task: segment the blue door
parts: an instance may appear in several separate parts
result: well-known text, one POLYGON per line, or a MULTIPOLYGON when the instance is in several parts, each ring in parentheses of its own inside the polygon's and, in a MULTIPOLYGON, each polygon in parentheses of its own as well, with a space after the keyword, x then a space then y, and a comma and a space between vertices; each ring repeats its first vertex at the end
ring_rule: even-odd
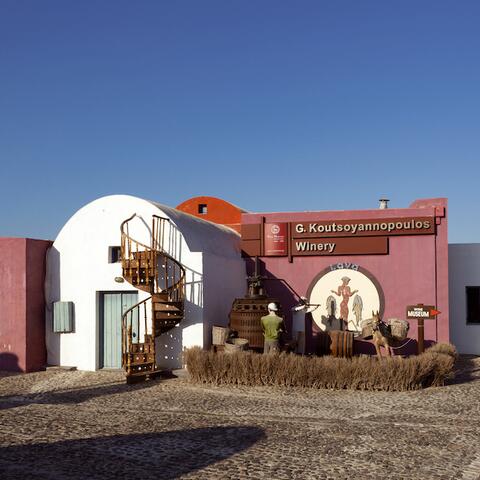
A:
POLYGON ((138 292, 113 292, 111 293, 101 293, 101 299, 100 344, 100 368, 121 368, 122 348, 122 314, 129 308, 138 302, 138 292))

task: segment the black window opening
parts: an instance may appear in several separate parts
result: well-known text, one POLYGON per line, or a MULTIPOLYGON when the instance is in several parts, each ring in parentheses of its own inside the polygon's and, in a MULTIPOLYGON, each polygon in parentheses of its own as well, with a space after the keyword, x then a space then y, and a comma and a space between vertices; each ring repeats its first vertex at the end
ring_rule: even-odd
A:
POLYGON ((206 214, 208 213, 208 209, 207 204, 199 204, 198 207, 198 213, 201 214, 206 214))
POLYGON ((121 247, 119 246, 110 246, 109 249, 108 258, 108 262, 111 263, 117 263, 121 261, 121 247))
POLYGON ((473 323, 480 324, 480 286, 466 286, 466 297, 467 323, 473 323))

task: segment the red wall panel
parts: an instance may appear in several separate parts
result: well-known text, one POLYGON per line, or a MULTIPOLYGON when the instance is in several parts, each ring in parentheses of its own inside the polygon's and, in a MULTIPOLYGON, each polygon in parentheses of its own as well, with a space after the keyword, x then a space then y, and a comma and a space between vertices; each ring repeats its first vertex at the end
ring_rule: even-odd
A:
POLYGON ((0 277, 1 281, 0 296, 0 370, 17 371, 27 372, 43 368, 45 363, 45 307, 44 296, 45 256, 47 248, 52 244, 48 241, 27 239, 23 238, 0 238, 0 277))

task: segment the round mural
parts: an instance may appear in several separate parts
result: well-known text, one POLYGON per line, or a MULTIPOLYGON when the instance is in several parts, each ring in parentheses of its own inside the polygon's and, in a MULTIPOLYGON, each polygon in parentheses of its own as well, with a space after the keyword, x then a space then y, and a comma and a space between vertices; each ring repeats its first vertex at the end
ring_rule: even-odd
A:
POLYGON ((319 308, 312 312, 313 320, 321 330, 340 330, 361 331, 361 321, 371 317, 372 311, 379 311, 383 315, 383 293, 380 286, 374 277, 359 266, 358 269, 344 268, 328 269, 317 276, 309 288, 308 301, 312 304, 320 304, 319 308))

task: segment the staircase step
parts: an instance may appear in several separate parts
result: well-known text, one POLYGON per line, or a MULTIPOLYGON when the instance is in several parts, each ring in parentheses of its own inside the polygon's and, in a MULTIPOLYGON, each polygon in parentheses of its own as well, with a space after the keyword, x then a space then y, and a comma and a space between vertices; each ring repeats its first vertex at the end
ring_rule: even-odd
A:
POLYGON ((133 269, 135 268, 129 269, 126 268, 122 270, 122 272, 123 276, 138 279, 155 278, 155 271, 152 267, 152 269, 133 269))
POLYGON ((170 328, 180 323, 182 319, 183 318, 172 318, 168 319, 156 319, 154 322, 153 328, 156 329, 166 326, 170 328))
POLYGON ((144 372, 132 373, 126 377, 127 384, 131 384, 136 383, 143 381, 147 379, 154 379, 159 377, 170 378, 175 378, 171 370, 163 370, 155 369, 148 372, 144 372))
POLYGON ((155 323, 154 330, 155 336, 158 336, 163 334, 176 327, 180 322, 168 321, 158 321, 155 323))
POLYGON ((159 312, 157 311, 168 312, 182 312, 183 308, 181 302, 177 302, 165 303, 155 302, 153 305, 154 311, 159 312))
POLYGON ((155 360, 155 354, 153 353, 147 353, 143 354, 139 353, 131 353, 127 354, 127 364, 134 365, 140 365, 153 363, 155 360))
POLYGON ((130 346, 130 350, 129 354, 133 354, 140 353, 140 354, 149 353, 153 352, 154 348, 154 346, 153 342, 149 343, 141 343, 135 344, 137 343, 132 343, 130 346))
POLYGON ((135 286, 147 286, 151 287, 154 283, 154 277, 149 277, 143 278, 133 277, 132 276, 131 281, 128 282, 135 286))
POLYGON ((147 257, 151 257, 154 251, 149 249, 150 250, 145 250, 133 251, 132 254, 133 258, 136 259, 143 259, 147 257))
POLYGON ((128 277, 129 277, 138 281, 144 281, 148 278, 149 279, 154 279, 155 277, 155 273, 154 269, 124 269, 123 272, 123 276, 128 277))
POLYGON ((143 272, 147 270, 154 271, 155 269, 155 264, 149 265, 139 265, 137 261, 127 261, 122 266, 123 270, 127 272, 134 273, 138 271, 143 272))
POLYGON ((155 263, 152 263, 145 260, 130 260, 126 259, 122 264, 122 268, 126 270, 130 269, 131 270, 153 269, 156 267, 155 263))
POLYGON ((130 275, 123 273, 123 277, 125 278, 127 282, 131 284, 137 288, 150 292, 150 291, 154 284, 154 276, 144 277, 139 277, 136 275, 130 275))
POLYGON ((134 259, 127 259, 125 260, 124 261, 124 268, 134 269, 143 268, 149 268, 154 269, 156 266, 155 262, 151 259, 142 259, 138 260, 134 259))
POLYGON ((176 325, 170 325, 172 326, 167 326, 161 329, 155 331, 156 336, 158 337, 168 332, 176 327, 176 325))
POLYGON ((152 370, 155 365, 155 364, 154 360, 150 362, 146 362, 133 365, 130 365, 130 370, 133 373, 148 371, 152 370))
POLYGON ((157 292, 152 295, 152 301, 155 303, 169 301, 168 299, 169 297, 168 292, 157 292))
POLYGON ((171 313, 159 311, 155 311, 155 320, 173 320, 178 321, 182 320, 184 316, 180 313, 182 312, 171 313))

